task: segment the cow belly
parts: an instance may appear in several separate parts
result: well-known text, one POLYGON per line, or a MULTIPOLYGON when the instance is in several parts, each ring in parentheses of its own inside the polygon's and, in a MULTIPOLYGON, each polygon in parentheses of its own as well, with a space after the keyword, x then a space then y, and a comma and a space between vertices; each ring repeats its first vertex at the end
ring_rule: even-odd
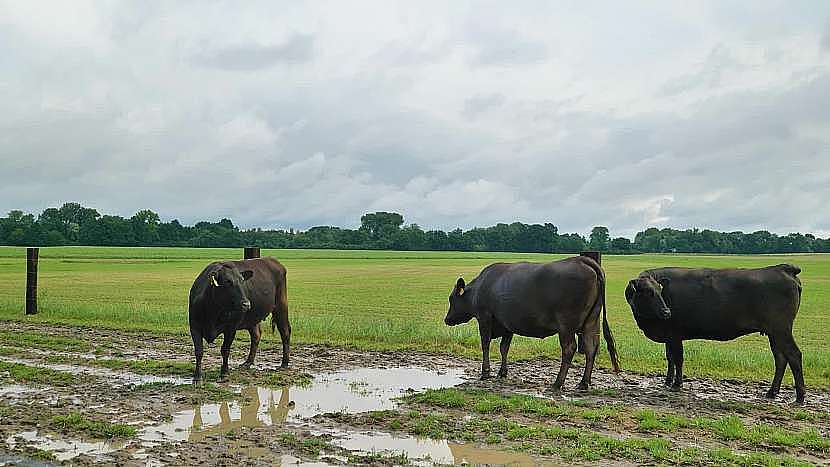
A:
POLYGON ((547 317, 527 315, 523 317, 512 316, 507 319, 499 321, 504 328, 515 334, 526 337, 543 338, 557 334, 559 331, 559 327, 556 321, 547 317))

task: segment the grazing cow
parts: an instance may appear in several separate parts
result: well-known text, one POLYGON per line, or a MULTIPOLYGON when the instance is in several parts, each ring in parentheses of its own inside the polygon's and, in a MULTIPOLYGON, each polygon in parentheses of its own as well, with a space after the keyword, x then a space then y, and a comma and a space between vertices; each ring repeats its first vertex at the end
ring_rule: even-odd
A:
POLYGON ((725 341, 756 332, 767 335, 775 362, 775 372, 771 387, 765 396, 772 399, 778 395, 785 367, 789 364, 794 377, 797 403, 803 402, 805 390, 802 369, 802 354, 795 342, 792 332, 793 323, 799 308, 802 288, 797 276, 801 271, 797 266, 783 264, 757 269, 709 269, 663 268, 644 271, 627 285, 625 295, 639 327, 650 340, 665 344, 667 367, 665 385, 679 391, 682 384, 683 340, 702 339, 725 341))
POLYGON ((271 328, 279 330, 282 342, 282 367, 288 367, 291 329, 288 318, 288 311, 285 267, 275 259, 267 257, 240 261, 211 262, 197 277, 190 290, 189 305, 189 317, 190 331, 194 346, 196 362, 194 384, 201 380, 201 368, 203 353, 203 339, 212 344, 219 334, 224 334, 221 350, 223 361, 219 379, 224 379, 228 373, 228 360, 231 346, 237 330, 248 330, 251 342, 248 357, 241 367, 248 368, 253 364, 261 336, 260 322, 271 313, 271 328))
POLYGON ((582 331, 585 344, 586 365, 578 389, 586 389, 590 386, 593 367, 599 344, 599 325, 601 311, 603 332, 615 372, 620 370, 613 337, 606 318, 604 273, 595 261, 586 257, 575 257, 549 263, 495 263, 484 268, 478 276, 468 284, 459 278, 449 298, 449 309, 444 321, 451 327, 477 318, 481 341, 482 356, 481 379, 490 377, 489 347, 491 339, 500 337, 501 366, 497 376, 505 377, 507 373, 507 355, 513 335, 544 338, 558 333, 562 356, 561 365, 552 389, 557 392, 563 385, 576 347, 575 334, 582 331))

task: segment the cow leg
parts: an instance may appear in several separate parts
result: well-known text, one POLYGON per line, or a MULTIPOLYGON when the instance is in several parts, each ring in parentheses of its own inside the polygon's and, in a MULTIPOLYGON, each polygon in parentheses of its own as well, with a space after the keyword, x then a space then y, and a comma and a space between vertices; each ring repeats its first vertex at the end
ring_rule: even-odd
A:
POLYGON ((787 363, 786 357, 776 343, 775 339, 772 335, 768 335, 769 342, 771 351, 772 351, 775 362, 775 372, 771 387, 766 394, 766 398, 771 399, 776 398, 780 390, 781 384, 787 363))
POLYGON ((675 365, 672 356, 670 343, 665 343, 665 352, 667 364, 667 368, 666 377, 664 382, 664 386, 668 388, 672 386, 674 379, 675 365))
POLYGON ((291 328, 288 318, 288 313, 287 309, 279 311, 274 310, 277 314, 277 327, 280 334, 282 346, 282 353, 281 368, 287 368, 289 364, 291 328))
POLYGON ((193 342, 194 347, 195 359, 195 367, 193 379, 193 384, 200 384, 202 377, 202 370, 203 348, 203 339, 201 333, 197 331, 191 330, 191 334, 193 342))
POLYGON ((250 337, 250 345, 249 354, 245 362, 240 365, 240 368, 249 368, 253 365, 262 333, 260 324, 259 323, 248 329, 250 337))
POLYGON ((683 345, 682 340, 677 340, 669 343, 672 360, 675 368, 675 375, 674 380, 670 388, 673 391, 678 391, 682 388, 683 376, 682 370, 683 362, 683 345))
POLYGON ((584 343, 585 358, 586 358, 585 366, 581 380, 577 387, 578 389, 583 390, 589 389, 596 355, 599 347, 599 331, 597 328, 596 332, 592 331, 586 331, 582 336, 584 343))
POLYGON ((236 330, 225 331, 221 350, 221 354, 223 361, 221 368, 219 381, 225 381, 229 372, 229 368, 228 364, 231 346, 232 343, 235 337, 236 330))
POLYGON ((568 332, 560 332, 559 337, 562 357, 561 360, 560 368, 555 381, 551 389, 555 392, 560 391, 562 386, 563 385, 574 354, 576 350, 576 345, 574 333, 572 331, 568 332))
POLYGON ((805 386, 802 367, 802 354, 795 342, 791 332, 783 336, 776 336, 776 344, 779 345, 782 352, 784 354, 791 369, 795 383, 796 399, 796 403, 803 405, 805 393, 805 386))
POLYGON ((498 377, 503 378, 507 376, 507 359, 509 348, 511 344, 513 335, 512 333, 507 333, 501 338, 500 347, 501 361, 501 365, 498 373, 498 377))
POLYGON ((481 343, 482 356, 481 375, 480 379, 484 380, 490 378, 490 362, 489 353, 491 338, 491 326, 489 320, 479 320, 479 328, 481 343))

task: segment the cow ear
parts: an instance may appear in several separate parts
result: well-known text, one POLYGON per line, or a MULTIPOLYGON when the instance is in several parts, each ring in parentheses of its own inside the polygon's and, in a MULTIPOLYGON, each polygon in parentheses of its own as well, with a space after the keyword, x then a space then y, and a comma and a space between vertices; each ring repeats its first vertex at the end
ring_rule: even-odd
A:
POLYGON ((667 277, 663 277, 657 281, 660 285, 662 289, 665 289, 670 283, 670 279, 667 277))
POLYGON ((242 271, 241 274, 244 280, 249 280, 254 274, 255 273, 251 270, 245 270, 247 271, 242 271))
POLYGON ((629 304, 632 303, 633 298, 636 292, 636 284, 635 280, 630 280, 625 290, 625 294, 626 300, 629 304))
POLYGON ((462 295, 464 293, 464 289, 466 286, 465 282, 463 278, 459 277, 456 283, 455 288, 458 293, 458 295, 462 295))

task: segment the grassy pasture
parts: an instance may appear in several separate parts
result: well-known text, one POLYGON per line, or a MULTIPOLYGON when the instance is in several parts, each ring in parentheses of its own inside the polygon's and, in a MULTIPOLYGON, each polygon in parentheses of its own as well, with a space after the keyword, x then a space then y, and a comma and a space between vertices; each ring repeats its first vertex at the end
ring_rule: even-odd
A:
MULTIPOLYGON (((478 334, 475 322, 453 328, 446 327, 442 320, 447 308, 447 296, 459 274, 470 280, 487 264, 497 261, 544 261, 566 257, 561 255, 497 253, 348 251, 320 250, 263 250, 262 254, 277 257, 288 269, 289 304, 295 342, 320 343, 371 349, 412 349, 473 356, 478 354, 478 334)), ((24 317, 25 248, 0 247, 0 319, 37 321, 181 335, 187 335, 187 297, 192 280, 207 262, 218 259, 240 259, 242 249, 60 247, 40 249, 39 284, 40 313, 33 317, 24 317)), ((758 267, 785 262, 800 265, 804 292, 801 309, 795 324, 795 336, 804 354, 805 377, 808 385, 830 387, 830 334, 827 308, 830 304, 830 255, 752 256, 669 255, 642 255, 634 256, 607 256, 602 259, 608 278, 609 317, 625 371, 662 372, 664 367, 663 347, 646 339, 637 328, 623 295, 625 283, 643 269, 664 266, 715 267, 758 267)), ((773 363, 766 338, 756 334, 727 343, 687 342, 685 372, 689 377, 702 376, 748 380, 771 380, 773 363)), ((559 355, 557 338, 541 340, 516 337, 511 352, 511 358, 559 355)), ((267 332, 264 337, 265 346, 278 346, 280 337, 267 332)), ((602 351, 600 364, 608 366, 607 352, 602 351)), ((792 382, 789 370, 785 382, 792 382)))

